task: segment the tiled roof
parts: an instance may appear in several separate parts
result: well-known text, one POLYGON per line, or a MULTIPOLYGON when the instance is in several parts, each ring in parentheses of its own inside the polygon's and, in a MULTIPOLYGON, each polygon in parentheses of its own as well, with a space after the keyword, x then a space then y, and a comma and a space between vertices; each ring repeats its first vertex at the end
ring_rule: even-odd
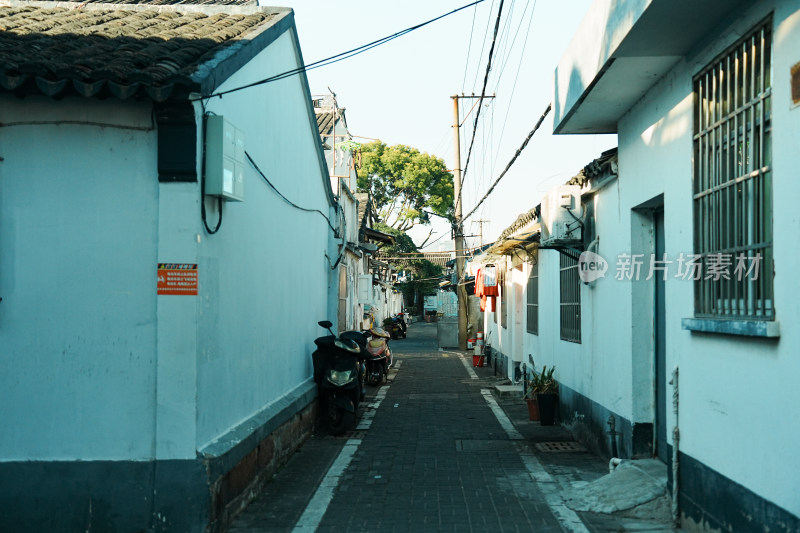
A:
MULTIPOLYGON (((587 165, 577 174, 565 183, 567 185, 576 185, 583 187, 589 180, 602 174, 607 168, 616 163, 617 159, 617 148, 614 148, 600 154, 602 155, 587 165)), ((533 208, 519 215, 515 221, 500 234, 497 241, 499 243, 509 238, 531 222, 540 218, 541 214, 541 203, 533 208)))
POLYGON ((498 241, 501 241, 506 239, 521 229, 534 220, 538 220, 540 216, 540 205, 539 205, 519 215, 515 221, 500 234, 498 241))
POLYGON ((367 213, 369 198, 369 193, 355 193, 354 196, 358 202, 358 219, 360 231, 366 227, 367 223, 367 213))
POLYGON ((379 253, 378 258, 382 260, 401 267, 405 267, 411 265, 414 261, 427 260, 436 265, 443 267, 447 266, 447 264, 451 259, 451 252, 424 252, 417 254, 410 254, 400 257, 395 257, 387 255, 383 253, 379 253))
POLYGON ((600 157, 594 160, 583 168, 578 174, 565 183, 567 185, 577 185, 582 187, 590 180, 600 175, 611 165, 616 163, 618 150, 615 147, 602 153, 600 157))
POLYGON ((83 4, 97 3, 106 4, 136 4, 159 5, 258 5, 257 0, 84 0, 83 4))
POLYGON ((424 252, 423 255, 425 259, 436 265, 444 267, 451 260, 451 256, 450 252, 424 252))
POLYGON ((156 5, 160 0, 138 4, 27 2, 11 0, 0 4, 0 90, 22 95, 39 93, 54 97, 71 95, 126 98, 143 95, 161 102, 171 96, 186 97, 191 91, 207 95, 276 38, 268 29, 273 28, 280 34, 292 21, 288 8, 263 8, 252 5, 168 5, 156 5))
MULTIPOLYGON (((334 112, 331 110, 321 110, 315 107, 315 111, 318 129, 321 136, 328 136, 333 132, 334 124, 334 112)), ((345 116, 345 108, 338 108, 337 113, 338 117, 337 121, 343 122, 345 130, 347 128, 345 116)))
POLYGON ((328 134, 331 130, 333 126, 334 112, 316 111, 316 117, 319 134, 324 136, 328 134))

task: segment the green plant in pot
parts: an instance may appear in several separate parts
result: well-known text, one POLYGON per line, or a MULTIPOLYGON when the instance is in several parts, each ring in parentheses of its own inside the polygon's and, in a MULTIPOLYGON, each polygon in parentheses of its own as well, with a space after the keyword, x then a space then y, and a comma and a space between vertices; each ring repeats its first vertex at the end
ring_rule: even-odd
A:
POLYGON ((536 376, 534 373, 534 378, 526 380, 526 386, 523 398, 526 402, 530 421, 539 421, 540 417, 536 393, 536 376))
POLYGON ((554 425, 555 421, 555 413, 558 402, 558 384, 554 377, 555 367, 549 368, 545 365, 540 373, 534 373, 532 388, 536 397, 539 411, 541 425, 554 425))

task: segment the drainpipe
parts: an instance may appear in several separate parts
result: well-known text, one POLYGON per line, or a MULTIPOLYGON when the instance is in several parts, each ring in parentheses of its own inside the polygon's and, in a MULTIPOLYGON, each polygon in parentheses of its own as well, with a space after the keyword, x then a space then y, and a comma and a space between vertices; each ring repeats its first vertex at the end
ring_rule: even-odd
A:
POLYGON ((610 430, 606 433, 610 436, 610 440, 611 454, 612 458, 617 458, 618 456, 617 436, 619 435, 615 428, 616 421, 615 417, 612 413, 607 420, 607 425, 609 425, 610 430))
POLYGON ((680 434, 678 421, 679 409, 679 370, 677 366, 673 369, 672 378, 669 383, 673 386, 673 411, 675 422, 673 430, 673 446, 672 469, 673 482, 672 491, 672 517, 676 527, 680 527, 679 498, 679 450, 680 434))
POLYGON ((522 372, 523 380, 522 378, 523 388, 523 398, 527 398, 528 394, 528 380, 527 365, 524 363, 522 363, 522 372))

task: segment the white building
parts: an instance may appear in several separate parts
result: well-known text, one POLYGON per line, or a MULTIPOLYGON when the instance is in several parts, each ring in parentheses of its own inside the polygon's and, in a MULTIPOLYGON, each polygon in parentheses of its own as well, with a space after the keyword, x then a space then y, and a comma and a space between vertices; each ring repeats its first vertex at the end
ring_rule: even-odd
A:
POLYGON ((573 423, 599 448, 610 454, 609 415, 616 421, 618 454, 624 457, 658 456, 670 466, 678 459, 677 493, 681 525, 687 529, 743 531, 800 531, 800 447, 796 446, 800 413, 795 384, 800 373, 799 285, 791 273, 798 258, 796 235, 800 228, 796 207, 800 186, 795 178, 800 130, 800 5, 797 1, 721 2, 617 2, 602 0, 594 3, 555 72, 555 133, 618 133, 618 155, 606 154, 577 177, 580 201, 569 200, 582 225, 578 242, 554 240, 548 218, 553 209, 568 218, 559 194, 547 200, 494 248, 506 261, 506 319, 498 327, 488 314, 489 343, 511 361, 555 365, 560 387, 561 419, 573 423), (602 257, 607 268, 605 276, 587 284, 578 279, 604 263, 579 263, 568 256, 588 249, 602 257), (673 370, 678 369, 678 416, 673 411, 673 370), (539 232, 540 244, 525 242, 526 254, 517 246, 539 232))
POLYGON ((334 94, 322 96, 314 96, 313 102, 318 128, 330 174, 331 187, 341 208, 341 239, 338 243, 337 269, 338 275, 338 301, 334 310, 328 311, 332 321, 335 316, 338 331, 358 330, 361 326, 363 317, 363 304, 357 299, 359 278, 368 272, 368 250, 362 247, 359 239, 361 231, 360 204, 357 194, 357 174, 354 154, 358 148, 348 130, 344 109, 338 107, 334 94))
POLYGON ((202 531, 220 529, 247 497, 249 484, 263 481, 308 434, 313 422, 315 396, 310 353, 339 282, 335 273, 337 213, 304 73, 217 97, 209 97, 303 66, 291 9, 248 5, 162 6, 12 2, 0 7, 3 46, 0 52, 0 399, 0 506, 4 530, 15 531, 202 531))
POLYGON ((396 277, 389 265, 376 259, 379 246, 394 243, 391 236, 373 229, 367 214, 369 194, 357 192, 357 161, 360 144, 354 141, 348 129, 344 108, 338 106, 335 93, 323 96, 315 96, 313 100, 318 128, 330 174, 331 185, 341 212, 341 228, 336 265, 338 274, 338 305, 328 313, 338 319, 338 331, 359 330, 364 328, 367 323, 373 321, 380 325, 384 319, 402 311, 402 296, 392 288, 396 277))

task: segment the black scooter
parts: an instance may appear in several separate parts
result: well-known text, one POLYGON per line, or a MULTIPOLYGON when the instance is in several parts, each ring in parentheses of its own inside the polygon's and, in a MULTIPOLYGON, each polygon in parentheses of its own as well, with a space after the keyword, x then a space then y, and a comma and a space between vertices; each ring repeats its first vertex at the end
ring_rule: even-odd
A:
POLYGON ((400 313, 390 318, 387 327, 392 339, 406 338, 406 334, 407 326, 402 313, 400 313))
POLYGON ((344 333, 339 338, 331 331, 332 323, 328 321, 321 321, 317 324, 329 330, 329 335, 315 339, 316 349, 312 354, 315 381, 318 386, 321 412, 331 435, 339 435, 350 429, 354 428, 359 404, 365 395, 364 382, 365 367, 363 360, 366 355, 360 344, 344 333))

